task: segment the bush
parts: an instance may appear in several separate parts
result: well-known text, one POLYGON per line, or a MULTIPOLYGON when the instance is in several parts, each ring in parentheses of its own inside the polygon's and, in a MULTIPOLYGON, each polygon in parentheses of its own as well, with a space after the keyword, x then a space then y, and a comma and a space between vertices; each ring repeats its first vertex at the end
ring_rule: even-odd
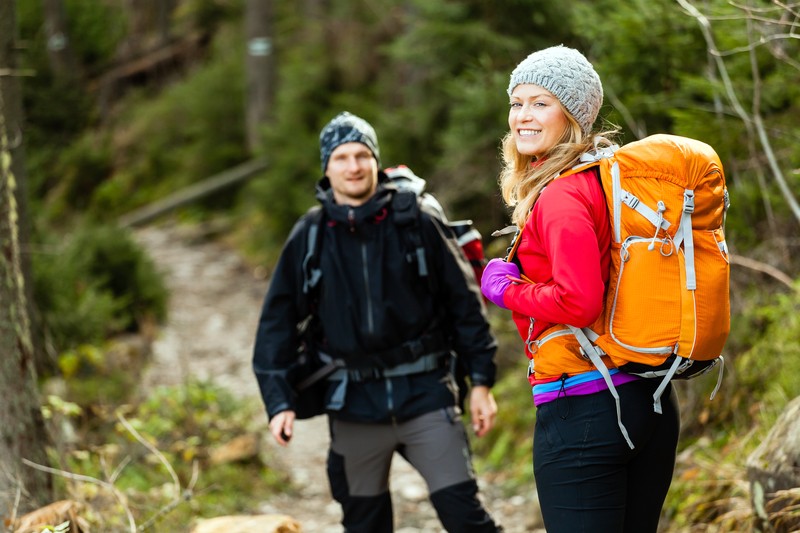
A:
POLYGON ((162 279, 151 261, 125 230, 111 226, 85 227, 76 231, 56 253, 38 255, 33 260, 35 302, 57 351, 64 351, 84 343, 97 343, 114 334, 129 331, 137 331, 145 321, 163 321, 166 316, 167 292, 162 279))

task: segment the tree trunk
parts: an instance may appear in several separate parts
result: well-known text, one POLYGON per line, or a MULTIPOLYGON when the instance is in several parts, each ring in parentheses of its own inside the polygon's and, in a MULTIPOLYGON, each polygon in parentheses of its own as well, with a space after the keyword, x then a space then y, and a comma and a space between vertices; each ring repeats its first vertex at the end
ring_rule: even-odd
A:
MULTIPOLYGON (((22 131, 24 120, 22 104, 21 76, 15 75, 18 64, 16 53, 16 35, 14 5, 6 0, 0 0, 0 71, 5 70, 9 73, 5 76, 0 74, 0 95, 5 103, 2 110, 11 158, 11 169, 16 181, 16 197, 18 216, 18 228, 20 251, 20 262, 24 278, 28 280, 32 279, 31 228, 30 221, 26 166, 22 131)), ((29 282, 25 287, 28 315, 31 322, 33 354, 38 372, 52 372, 55 366, 53 358, 48 354, 44 339, 43 326, 35 305, 32 286, 29 282)))
POLYGON ((47 442, 36 386, 36 374, 29 326, 26 291, 22 263, 20 227, 25 226, 26 211, 18 209, 20 196, 14 172, 17 167, 14 162, 21 140, 21 106, 13 56, 15 29, 15 0, 0 0, 0 74, 0 103, 0 303, 0 391, 5 391, 0 402, 0 515, 12 516, 19 493, 19 512, 27 511, 50 499, 52 494, 51 480, 46 474, 23 465, 22 458, 43 464, 46 460, 45 447, 47 442))
POLYGON ((273 4, 272 0, 247 0, 245 15, 245 22, 247 41, 246 72, 246 136, 248 148, 251 154, 256 154, 261 144, 261 134, 260 130, 267 121, 271 113, 274 97, 275 65, 272 34, 273 4))
POLYGON ((43 0, 43 7, 44 23, 47 40, 47 49, 50 67, 56 80, 68 82, 72 81, 76 78, 78 65, 74 55, 69 36, 66 13, 63 0, 43 0))

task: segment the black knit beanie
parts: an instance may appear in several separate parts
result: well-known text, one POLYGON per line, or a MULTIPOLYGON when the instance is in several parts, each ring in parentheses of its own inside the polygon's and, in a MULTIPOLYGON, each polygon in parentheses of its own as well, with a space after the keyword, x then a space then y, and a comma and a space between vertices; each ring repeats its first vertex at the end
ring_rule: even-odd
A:
POLYGON ((361 118, 345 111, 333 118, 322 130, 320 134, 320 152, 322 173, 325 174, 330 156, 334 149, 340 145, 349 142, 360 142, 369 148, 380 166, 379 148, 376 134, 374 129, 368 122, 361 118))

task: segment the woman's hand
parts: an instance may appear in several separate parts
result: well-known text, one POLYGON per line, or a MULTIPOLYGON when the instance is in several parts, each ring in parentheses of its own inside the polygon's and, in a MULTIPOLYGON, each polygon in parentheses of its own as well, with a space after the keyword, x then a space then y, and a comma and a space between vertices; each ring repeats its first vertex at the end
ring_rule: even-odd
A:
POLYGON ((505 291, 512 282, 520 278, 520 274, 519 269, 514 262, 507 262, 499 258, 495 258, 490 261, 485 268, 481 280, 481 290, 484 296, 498 306, 505 309, 503 298, 505 291))

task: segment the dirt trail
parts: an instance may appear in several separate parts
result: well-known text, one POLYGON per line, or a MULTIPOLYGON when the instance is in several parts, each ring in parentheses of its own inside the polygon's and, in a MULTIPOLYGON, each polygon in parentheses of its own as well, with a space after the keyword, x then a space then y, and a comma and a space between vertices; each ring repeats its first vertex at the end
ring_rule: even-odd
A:
MULTIPOLYGON (((149 251, 159 270, 164 273, 171 293, 168 322, 162 330, 153 348, 153 363, 143 378, 145 387, 183 382, 189 378, 209 379, 228 389, 237 396, 261 403, 250 363, 253 338, 262 300, 269 282, 257 278, 233 251, 176 226, 142 228, 136 232, 137 240, 149 251)), ((290 473, 299 493, 264 500, 260 508, 251 512, 289 514, 301 522, 304 532, 317 533, 342 532, 340 507, 331 498, 325 473, 325 461, 328 444, 328 435, 325 416, 298 422, 292 443, 286 449, 278 446, 267 436, 265 416, 262 421, 265 440, 290 473)), ((442 529, 428 500, 423 479, 398 455, 393 463, 391 479, 397 533, 439 533, 442 529)), ((501 498, 499 489, 482 483, 481 490, 489 511, 504 526, 506 533, 536 532, 538 512, 533 493, 511 498, 501 498)))

